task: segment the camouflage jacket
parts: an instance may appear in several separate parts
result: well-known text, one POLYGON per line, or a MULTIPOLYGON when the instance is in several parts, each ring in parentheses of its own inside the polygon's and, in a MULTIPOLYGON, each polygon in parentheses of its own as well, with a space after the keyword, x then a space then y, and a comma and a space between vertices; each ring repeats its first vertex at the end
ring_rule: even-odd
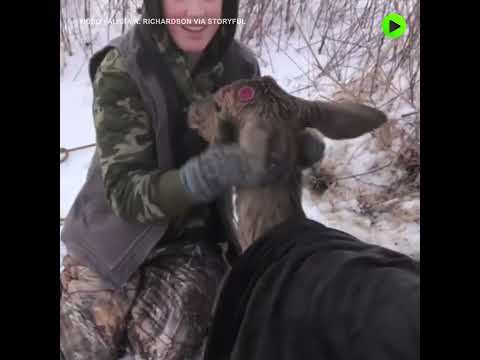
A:
MULTIPOLYGON (((182 126, 186 103, 178 100, 186 97, 179 93, 178 78, 170 71, 160 71, 170 65, 152 39, 144 36, 138 27, 133 27, 129 32, 113 41, 94 55, 90 63, 90 75, 94 90, 94 116, 97 139, 97 149, 85 182, 65 221, 61 236, 68 252, 102 275, 115 286, 122 286, 146 258, 155 245, 163 238, 167 229, 176 216, 181 215, 190 207, 189 199, 183 195, 175 175, 175 168, 187 158, 199 152, 203 145, 182 126), (184 149, 187 143, 190 149, 184 149)), ((239 79, 258 75, 258 63, 252 54, 233 39, 222 59, 223 72, 215 88, 239 79)))
POLYGON ((174 173, 175 169, 163 171, 156 166, 155 134, 152 128, 151 120, 143 104, 141 95, 128 73, 124 60, 115 48, 108 52, 98 68, 94 81, 94 118, 97 142, 97 147, 107 200, 114 213, 128 221, 144 223, 156 222, 168 215, 174 216, 182 213, 191 206, 190 201, 174 173))

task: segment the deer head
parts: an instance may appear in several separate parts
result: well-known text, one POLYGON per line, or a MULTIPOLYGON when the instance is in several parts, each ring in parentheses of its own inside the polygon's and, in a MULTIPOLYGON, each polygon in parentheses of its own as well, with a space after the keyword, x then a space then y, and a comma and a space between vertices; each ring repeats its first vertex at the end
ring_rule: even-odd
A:
POLYGON ((279 161, 297 166, 303 154, 300 150, 299 138, 306 128, 315 128, 325 137, 336 140, 351 139, 361 136, 383 125, 387 119, 384 113, 369 106, 350 102, 342 103, 333 103, 306 100, 290 95, 279 86, 274 79, 268 76, 264 76, 255 79, 238 81, 222 88, 209 98, 193 103, 190 109, 188 118, 189 126, 196 129, 203 138, 211 144, 218 143, 237 142, 247 150, 266 154, 268 162, 279 161), (258 143, 258 137, 267 138, 258 143))
MULTIPOLYGON (((243 248, 250 243, 265 230, 295 212, 301 211, 298 176, 298 168, 307 164, 309 156, 305 151, 306 128, 315 128, 325 137, 336 140, 351 139, 361 136, 381 126, 387 119, 384 113, 371 107, 355 103, 332 103, 305 100, 288 94, 269 75, 253 79, 237 81, 220 89, 210 97, 192 104, 188 116, 189 126, 197 130, 204 139, 211 144, 237 142, 247 151, 251 151, 265 159, 265 167, 280 163, 282 167, 287 169, 285 178, 279 178, 277 184, 273 184, 264 189, 248 189, 240 196, 243 208, 239 210, 240 222, 244 221, 251 222, 243 228, 249 234, 240 236, 245 238, 243 248), (254 220, 257 225, 250 223, 254 220)), ((319 151, 323 151, 322 146, 318 146, 319 151)))

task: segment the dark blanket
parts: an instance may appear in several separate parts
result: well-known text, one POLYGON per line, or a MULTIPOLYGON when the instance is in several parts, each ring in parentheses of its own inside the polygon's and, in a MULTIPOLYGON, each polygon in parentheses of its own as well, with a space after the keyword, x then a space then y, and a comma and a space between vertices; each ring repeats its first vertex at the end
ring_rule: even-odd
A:
POLYGON ((208 344, 206 349, 205 360, 275 360, 292 359, 367 360, 420 359, 420 322, 419 318, 420 288, 420 264, 401 254, 365 243, 345 233, 306 219, 293 219, 277 227, 252 246, 236 261, 219 297, 208 344))

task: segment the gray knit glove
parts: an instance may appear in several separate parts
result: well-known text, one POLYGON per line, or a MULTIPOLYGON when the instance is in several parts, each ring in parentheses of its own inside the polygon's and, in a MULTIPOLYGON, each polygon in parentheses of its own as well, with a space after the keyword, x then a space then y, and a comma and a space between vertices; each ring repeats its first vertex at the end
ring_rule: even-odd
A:
POLYGON ((233 186, 244 187, 259 186, 264 185, 272 181, 279 176, 282 170, 278 164, 274 164, 267 169, 260 158, 246 152, 237 144, 220 145, 216 144, 210 146, 205 152, 191 159, 180 169, 179 173, 182 184, 186 189, 198 203, 205 203, 213 200, 233 186))

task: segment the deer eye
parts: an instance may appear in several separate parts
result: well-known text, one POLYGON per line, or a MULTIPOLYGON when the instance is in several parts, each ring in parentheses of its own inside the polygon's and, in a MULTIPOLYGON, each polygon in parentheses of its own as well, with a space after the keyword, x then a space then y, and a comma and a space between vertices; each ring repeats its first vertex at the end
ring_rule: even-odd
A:
POLYGON ((237 141, 238 141, 238 132, 234 125, 231 122, 227 121, 221 121, 220 124, 219 131, 221 143, 233 143, 237 141))

